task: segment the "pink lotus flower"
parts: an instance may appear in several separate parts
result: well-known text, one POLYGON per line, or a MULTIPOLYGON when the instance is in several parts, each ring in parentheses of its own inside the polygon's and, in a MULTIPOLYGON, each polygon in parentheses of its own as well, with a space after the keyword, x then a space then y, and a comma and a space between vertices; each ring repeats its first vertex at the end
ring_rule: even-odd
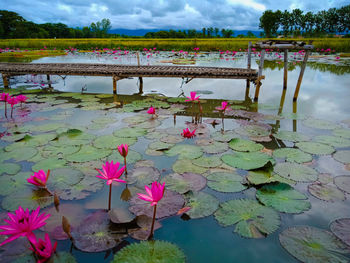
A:
POLYGON ((184 131, 180 134, 185 138, 193 138, 195 135, 196 137, 195 133, 196 129, 195 128, 192 132, 187 128, 182 130, 184 131))
POLYGON ((41 263, 45 262, 55 253, 57 245, 57 243, 56 241, 52 247, 52 244, 48 234, 46 232, 45 234, 45 240, 39 239, 33 243, 34 248, 31 247, 30 249, 35 252, 36 256, 37 254, 38 259, 37 263, 41 263))
POLYGON ((227 102, 225 101, 223 101, 221 105, 221 107, 216 107, 216 109, 224 112, 227 110, 230 110, 230 107, 229 107, 227 102))
POLYGON ((29 98, 27 96, 23 95, 19 95, 16 97, 17 101, 21 103, 26 102, 26 100, 29 98))
POLYGON ((190 92, 190 97, 186 97, 189 99, 184 101, 187 101, 185 102, 192 101, 192 102, 200 99, 198 98, 201 96, 196 97, 196 92, 190 92))
POLYGON ((15 107, 13 106, 19 103, 18 102, 16 98, 17 97, 11 96, 10 95, 7 99, 7 103, 11 105, 11 108, 15 107))
POLYGON ((150 114, 154 115, 156 112, 155 113, 155 108, 151 106, 148 110, 147 113, 150 114))
POLYGON ((46 220, 50 217, 50 214, 43 213, 39 216, 40 206, 30 214, 28 209, 24 210, 20 205, 14 214, 8 213, 8 219, 3 219, 9 225, 1 225, 0 230, 5 230, 1 232, 0 231, 0 235, 11 235, 10 237, 0 244, 1 246, 14 240, 22 236, 26 236, 30 242, 34 244, 36 240, 35 236, 32 231, 40 228, 46 224, 46 220))
POLYGON ((46 187, 46 184, 50 174, 50 170, 48 170, 47 175, 43 170, 39 170, 39 171, 34 173, 34 175, 31 175, 30 178, 27 179, 28 182, 39 187, 46 187))
POLYGON ((158 202, 163 198, 165 187, 165 181, 162 186, 161 184, 155 181, 155 182, 152 183, 151 188, 151 189, 147 186, 145 186, 145 191, 146 189, 147 194, 137 193, 139 198, 143 200, 151 203, 150 205, 152 206, 157 205, 158 202))
POLYGON ((9 93, 1 93, 0 96, 0 101, 8 102, 7 101, 10 96, 9 93))
POLYGON ((117 148, 119 152, 122 157, 126 158, 126 157, 128 154, 128 145, 126 144, 122 144, 117 147, 117 148))
POLYGON ((126 183, 126 181, 119 179, 122 175, 124 173, 125 167, 125 166, 119 169, 120 163, 118 162, 117 161, 114 165, 113 161, 109 162, 108 161, 104 164, 106 165, 102 165, 102 171, 96 169, 101 175, 102 176, 98 175, 96 177, 106 180, 107 180, 107 185, 111 185, 113 181, 126 183))

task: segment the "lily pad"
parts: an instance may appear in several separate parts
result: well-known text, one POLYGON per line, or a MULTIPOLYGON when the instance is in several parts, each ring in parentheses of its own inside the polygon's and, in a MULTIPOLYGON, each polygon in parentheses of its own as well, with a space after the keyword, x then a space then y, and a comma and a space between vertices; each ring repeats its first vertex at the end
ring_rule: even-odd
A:
POLYGON ((12 176, 6 175, 5 174, 1 176, 0 177, 0 183, 1 187, 0 188, 0 195, 6 196, 18 191, 20 191, 27 188, 28 187, 26 179, 30 177, 31 173, 29 172, 20 172, 12 176))
POLYGON ((112 135, 104 135, 98 137, 93 141, 93 145, 97 148, 102 149, 116 149, 118 145, 124 144, 133 145, 137 140, 137 139, 133 137, 127 138, 116 137, 112 135))
POLYGON ((191 190, 192 191, 199 191, 203 189, 206 185, 206 178, 199 174, 189 173, 184 173, 180 175, 181 174, 173 173, 175 174, 170 174, 166 176, 162 181, 166 183, 166 188, 177 192, 181 194, 183 194, 191 190))
POLYGON ((99 160, 106 157, 112 153, 109 149, 98 149, 92 146, 88 145, 83 145, 79 151, 73 154, 67 155, 66 154, 65 159, 71 162, 85 162, 95 160, 99 160))
POLYGON ((214 215, 216 219, 221 225, 226 226, 237 224, 234 231, 235 232, 244 237, 251 238, 262 238, 272 233, 278 229, 280 224, 280 218, 278 213, 274 209, 260 205, 257 201, 248 199, 236 199, 221 203, 219 208, 214 215))
POLYGON ((266 154, 259 152, 255 152, 243 153, 239 152, 239 153, 223 155, 221 158, 223 162, 230 166, 241 169, 250 170, 260 168, 264 166, 269 162, 274 163, 274 159, 270 156, 266 154))
POLYGON ((276 182, 280 182, 285 183, 291 185, 295 185, 296 183, 295 181, 282 177, 277 174, 272 172, 272 171, 263 169, 265 170, 261 170, 249 171, 249 172, 246 178, 250 183, 254 185, 258 185, 276 182))
POLYGON ((137 116, 128 117, 123 119, 122 121, 127 123, 130 124, 134 125, 135 124, 139 124, 144 122, 148 120, 149 118, 149 116, 147 115, 135 115, 137 116))
POLYGON ((292 148, 281 148, 274 151, 273 152, 273 156, 276 158, 285 158, 287 161, 292 162, 303 163, 312 161, 312 156, 309 154, 302 151, 298 149, 292 148))
POLYGON ((295 190, 294 188, 287 184, 282 183, 273 184, 265 185, 258 190, 257 189, 256 195, 257 199, 266 206, 270 206, 278 211, 286 213, 301 213, 311 208, 311 203, 307 200, 307 196, 295 190))
POLYGON ((73 169, 74 168, 64 167, 66 168, 61 168, 53 169, 50 174, 50 177, 48 181, 48 185, 49 189, 54 189, 58 191, 62 191, 68 189, 72 186, 78 183, 84 178, 84 174, 79 170, 73 169))
POLYGON ((8 151, 12 151, 19 148, 34 146, 41 146, 46 144, 50 141, 54 140, 57 136, 56 134, 52 134, 48 133, 49 134, 41 134, 32 136, 28 135, 26 135, 23 139, 19 141, 9 145, 5 147, 5 150, 8 151))
POLYGON ((209 145, 205 145, 201 147, 204 152, 210 154, 215 154, 222 153, 228 150, 228 144, 226 143, 215 141, 210 141, 209 139, 208 144, 209 145))
POLYGON ((79 182, 69 187, 68 187, 59 193, 60 198, 64 200, 78 200, 83 199, 98 191, 102 189, 104 185, 104 181, 97 178, 93 176, 86 176, 79 182))
MULTIPOLYGON (((171 191, 166 189, 163 198, 158 202, 157 209, 156 218, 162 218, 170 216, 176 214, 178 210, 182 208, 184 204, 184 200, 181 194, 171 191)), ((139 199, 137 195, 135 195, 129 201, 130 205, 129 210, 133 213, 138 216, 145 215, 149 217, 153 217, 153 206, 150 206, 150 203, 139 199)), ((143 190, 142 193, 146 193, 143 190)))
POLYGON ((189 192, 189 193, 185 195, 186 202, 185 206, 191 208, 190 210, 185 213, 193 219, 194 219, 206 217, 212 215, 218 208, 219 204, 219 200, 214 196, 207 193, 202 192, 192 193, 194 192, 189 192))
POLYGON ((332 122, 324 120, 317 119, 313 119, 311 118, 303 121, 303 124, 308 127, 313 128, 329 130, 332 130, 338 128, 338 125, 332 122))
MULTIPOLYGON (((127 162, 127 164, 132 164, 137 162, 141 160, 142 159, 142 155, 139 153, 135 151, 131 150, 129 150, 126 158, 127 162)), ((116 161, 121 163, 124 164, 124 157, 122 157, 118 151, 114 151, 110 156, 107 157, 108 161, 116 161)))
POLYGON ((148 145, 149 149, 157 151, 164 151, 169 149, 175 145, 173 144, 167 143, 159 141, 157 141, 152 143, 151 143, 148 145))
POLYGON ((330 228, 334 235, 335 235, 346 244, 349 246, 350 246, 350 218, 340 218, 342 219, 337 219, 331 223, 330 228))
POLYGON ((93 123, 100 124, 112 124, 116 122, 118 120, 112 117, 104 116, 101 117, 99 117, 92 120, 93 123))
POLYGON ((299 142, 294 145, 296 146, 303 151, 307 153, 318 155, 322 155, 331 154, 336 150, 333 147, 322 143, 312 142, 299 142))
MULTIPOLYGON (((132 230, 130 234, 131 237, 138 240, 144 240, 142 241, 148 240, 149 236, 150 236, 150 232, 153 219, 147 216, 143 215, 136 217, 136 223, 140 228, 137 230, 132 230)), ((162 225, 157 221, 155 221, 154 227, 154 231, 160 228, 161 228, 162 225)))
POLYGON ((155 240, 157 241, 146 241, 139 243, 134 243, 125 247, 114 256, 112 263, 127 263, 131 262, 136 263, 159 262, 180 263, 185 263, 185 255, 177 246, 165 241, 155 240))
POLYGON ((203 156, 199 158, 193 160, 192 163, 198 166, 207 168, 211 168, 219 166, 222 164, 220 157, 216 156, 211 156, 209 157, 203 156))
POLYGON ((58 159, 54 157, 52 158, 50 158, 44 159, 38 162, 34 165, 32 166, 32 170, 36 172, 40 170, 42 170, 46 171, 49 169, 51 170, 56 168, 60 168, 66 166, 66 160, 62 159, 58 159))
POLYGON ((142 128, 134 128, 127 127, 117 130, 116 129, 113 133, 114 136, 122 138, 133 138, 133 137, 137 138, 143 136, 147 134, 147 130, 142 128))
POLYGON ((135 219, 135 215, 131 213, 130 212, 127 208, 121 207, 117 207, 119 208, 114 208, 108 212, 110 219, 112 222, 118 224, 129 223, 135 219))
POLYGON ((136 186, 142 188, 146 185, 150 184, 155 181, 159 179, 160 175, 160 174, 159 170, 153 167, 138 167, 140 168, 135 168, 129 171, 127 176, 127 180, 128 184, 131 184, 136 183, 136 186))
POLYGON ((341 254, 346 254, 350 252, 348 247, 344 244, 335 236, 330 232, 320 229, 308 226, 296 226, 294 227, 290 227, 279 234, 279 239, 282 246, 285 249, 293 256, 302 262, 311 263, 328 262, 347 263, 350 259, 341 254))
POLYGON ((228 142, 237 137, 237 134, 235 132, 231 131, 226 131, 224 132, 218 131, 212 134, 211 133, 211 138, 215 140, 215 141, 224 142, 228 142))
POLYGON ((350 129, 345 129, 339 128, 341 129, 337 129, 333 130, 333 134, 336 136, 339 136, 345 138, 350 139, 350 129))
POLYGON ((297 132, 289 131, 278 131, 275 135, 274 133, 274 137, 281 140, 293 142, 305 141, 309 141, 310 139, 310 137, 306 135, 297 132))
POLYGON ((338 176, 334 178, 334 183, 338 188, 347 193, 350 194, 350 178, 349 174, 348 176, 344 175, 346 176, 338 176))
POLYGON ((0 166, 0 175, 4 173, 12 175, 17 174, 21 169, 21 165, 13 163, 1 163, 0 166))
POLYGON ((239 174, 234 173, 230 173, 218 172, 219 173, 214 173, 210 174, 207 178, 208 182, 208 186, 213 189, 220 192, 239 192, 244 190, 248 187, 242 185, 243 179, 239 174))
POLYGON ((342 151, 337 151, 333 156, 334 159, 340 162, 345 164, 349 164, 350 162, 350 150, 344 150, 342 151))
POLYGON ((51 142, 50 144, 54 146, 77 145, 83 145, 88 144, 93 140, 94 140, 96 136, 92 134, 85 133, 78 129, 70 129, 65 132, 60 134, 57 140, 51 142))
POLYGON ((207 169, 193 164, 191 161, 192 160, 177 160, 172 166, 173 171, 176 173, 180 174, 188 172, 190 173, 203 174, 207 171, 207 169))
POLYGON ((235 132, 241 135, 251 137, 266 137, 270 135, 270 129, 268 129, 257 124, 251 124, 243 126, 242 126, 236 129, 235 128, 235 132))
POLYGON ((46 158, 50 158, 67 155, 75 153, 80 149, 80 147, 75 145, 70 146, 70 145, 61 146, 55 147, 57 146, 48 145, 44 147, 41 152, 41 155, 46 158))
POLYGON ((163 137, 161 137, 160 141, 166 143, 174 144, 182 142, 185 139, 179 135, 167 135, 163 137))
POLYGON ((41 125, 37 125, 33 126, 30 130, 32 132, 45 132, 54 131, 60 128, 65 126, 65 124, 63 123, 46 123, 48 124, 41 125))
POLYGON ((264 147, 263 145, 256 143, 253 141, 237 138, 233 138, 229 143, 229 147, 233 149, 234 150, 242 152, 254 152, 262 150, 264 147))
POLYGON ((344 201, 345 197, 344 193, 337 188, 331 185, 324 184, 318 183, 315 183, 308 185, 308 192, 317 198, 322 200, 325 201, 335 202, 336 201, 344 201))
POLYGON ((299 182, 312 182, 316 180, 317 180, 317 171, 305 165, 294 163, 284 162, 286 163, 279 163, 275 166, 274 171, 281 176, 287 179, 288 179, 299 182))
POLYGON ((179 155, 179 159, 195 159, 200 157, 204 154, 203 153, 200 147, 197 146, 181 144, 182 145, 176 145, 169 149, 170 150, 165 151, 165 154, 169 156, 174 156, 179 155))
POLYGON ((334 147, 338 147, 342 148, 346 147, 350 147, 350 140, 341 137, 324 135, 319 135, 321 136, 317 136, 313 139, 317 142, 318 142, 329 145, 334 147))

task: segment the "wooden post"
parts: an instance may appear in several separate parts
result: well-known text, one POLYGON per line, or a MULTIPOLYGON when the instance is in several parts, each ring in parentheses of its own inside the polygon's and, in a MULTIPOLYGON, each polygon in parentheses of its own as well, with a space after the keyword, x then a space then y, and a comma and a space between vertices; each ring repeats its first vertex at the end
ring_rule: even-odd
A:
MULTIPOLYGON (((139 81, 140 85, 139 89, 139 93, 142 94, 143 90, 142 92, 143 86, 143 81, 142 77, 139 77, 139 81)), ((137 54, 137 63, 139 67, 140 65, 140 61, 139 52, 135 53, 137 54)))
POLYGON ((257 83, 256 84, 256 88, 255 92, 254 101, 258 101, 259 93, 261 84, 260 80, 265 78, 262 76, 262 72, 264 63, 265 51, 265 49, 262 49, 261 54, 259 67, 257 83))
POLYGON ((117 94, 117 82, 119 78, 115 76, 113 76, 113 94, 117 94))
POLYGON ((281 98, 279 107, 278 114, 279 115, 282 113, 285 100, 286 92, 288 90, 284 89, 283 89, 281 98))
MULTIPOLYGON (((250 40, 248 44, 247 61, 247 69, 251 69, 251 48, 252 44, 250 40)), ((246 82, 246 87, 245 98, 246 100, 249 96, 250 88, 250 81, 248 78, 246 82)))
POLYGON ((51 90, 52 88, 50 79, 50 75, 47 75, 47 78, 48 86, 51 90))
POLYGON ((137 63, 139 67, 140 65, 140 61, 139 52, 136 53, 137 57, 137 63))
POLYGON ((143 81, 142 77, 139 77, 139 94, 142 95, 143 93, 143 81))
POLYGON ((298 96, 300 88, 304 73, 309 54, 310 54, 310 50, 307 50, 305 55, 304 58, 301 68, 301 69, 298 80, 294 95, 293 100, 293 101, 297 101, 298 96))
POLYGON ((2 72, 3 83, 4 89, 8 89, 9 87, 9 77, 8 79, 9 76, 3 73, 2 72))
POLYGON ((288 70, 288 49, 285 49, 284 52, 284 73, 283 86, 283 90, 287 90, 287 86, 288 70))
MULTIPOLYGON (((297 132, 297 121, 295 117, 297 116, 294 116, 293 123, 293 131, 296 132, 297 132)), ((293 113, 296 114, 297 112, 297 101, 293 101, 293 113)))

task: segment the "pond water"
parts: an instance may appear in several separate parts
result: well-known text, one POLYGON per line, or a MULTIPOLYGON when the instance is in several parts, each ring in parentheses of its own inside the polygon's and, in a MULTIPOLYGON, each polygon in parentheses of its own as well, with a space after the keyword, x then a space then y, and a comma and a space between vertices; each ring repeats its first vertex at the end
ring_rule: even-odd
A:
MULTIPOLYGON (((6 211, 14 211, 20 206, 31 209, 41 206, 41 210, 52 214, 46 226, 34 232, 42 238, 45 232, 58 241, 56 262, 140 262, 133 256, 140 255, 149 262, 184 262, 183 255, 189 263, 210 262, 350 262, 349 238, 350 198, 350 59, 338 59, 334 56, 311 57, 306 69, 297 104, 293 105, 292 100, 299 73, 302 55, 289 53, 288 87, 285 101, 281 108, 283 65, 274 52, 267 56, 263 73, 266 77, 260 90, 259 103, 253 103, 254 84, 246 95, 246 80, 195 79, 186 84, 182 79, 144 78, 141 93, 138 78, 118 80, 118 95, 112 96, 112 79, 105 77, 51 76, 53 91, 47 91, 46 76, 20 76, 10 79, 11 93, 28 95, 28 102, 21 107, 16 104, 12 119, 8 108, 8 118, 4 117, 4 103, 0 103, 0 186, 1 206, 0 218, 6 218, 6 211), (112 184, 112 215, 107 214, 109 188, 105 181, 95 177, 106 160, 124 162, 115 147, 123 143, 129 144, 127 186, 123 183, 112 184), (148 241, 148 249, 133 245, 146 238, 150 228, 151 218, 153 209, 149 204, 137 199, 136 193, 144 192, 143 187, 156 180, 165 182, 165 196, 159 203, 157 223, 153 241, 148 241), (57 212, 54 205, 54 198, 45 191, 28 184, 26 178, 40 169, 51 171, 47 189, 58 194, 60 201, 57 212), (66 216, 72 227, 73 245, 61 228, 62 216, 66 216), (221 113, 215 110, 223 100, 228 101, 231 109, 227 110, 223 120, 221 113), (184 101, 195 90, 200 97, 201 112, 198 104, 184 101), (196 137, 185 140, 180 134, 187 127, 191 130, 196 129, 196 137), (157 116, 153 119, 146 111, 151 106, 156 108, 157 116), (178 210, 184 207, 191 209, 177 216, 178 210), (159 241, 170 242, 173 246, 159 241)), ((135 53, 82 53, 74 52, 66 56, 41 58, 31 63, 100 63, 137 64, 135 53)), ((205 53, 197 56, 195 66, 246 67, 246 57, 244 53, 231 54, 205 53)), ((35 262, 24 237, 0 247, 0 262, 35 262)), ((177 57, 172 51, 141 55, 141 64, 156 65, 177 57)), ((259 58, 257 53, 253 58, 252 68, 257 68, 259 58)))

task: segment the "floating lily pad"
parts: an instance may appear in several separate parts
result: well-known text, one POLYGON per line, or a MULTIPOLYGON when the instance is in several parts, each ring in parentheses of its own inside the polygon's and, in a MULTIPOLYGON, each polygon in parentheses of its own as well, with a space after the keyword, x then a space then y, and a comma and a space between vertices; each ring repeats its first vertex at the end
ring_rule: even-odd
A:
POLYGON ((335 147, 339 147, 343 148, 346 147, 350 147, 350 140, 341 137, 324 135, 319 135, 321 136, 317 136, 313 139, 316 141, 325 144, 335 147))
POLYGON ((126 263, 131 262, 136 263, 158 262, 181 263, 185 263, 185 256, 183 252, 176 246, 168 242, 156 240, 156 241, 146 241, 139 243, 134 243, 125 247, 114 256, 112 263, 126 263))
POLYGON ((31 173, 29 172, 20 172, 13 176, 5 175, 0 176, 0 186, 1 184, 0 191, 0 195, 9 195, 15 192, 20 191, 28 187, 26 179, 30 177, 31 173))
POLYGON ((237 138, 233 138, 229 143, 229 147, 233 149, 234 150, 242 152, 254 152, 262 150, 264 147, 263 145, 256 143, 253 141, 237 138))
POLYGON ((50 158, 44 159, 38 162, 34 165, 32 166, 32 170, 36 172, 40 170, 42 170, 47 171, 48 169, 52 170, 52 169, 64 167, 66 164, 66 160, 62 159, 58 159, 54 157, 52 158, 50 158))
POLYGON ((152 143, 151 143, 148 145, 149 149, 157 151, 164 151, 169 149, 175 145, 173 144, 167 143, 159 141, 157 141, 152 143))
POLYGON ((12 151, 16 149, 31 146, 41 146, 46 144, 56 138, 57 136, 56 134, 52 134, 48 133, 49 134, 43 134, 31 136, 30 135, 26 135, 23 139, 19 141, 9 145, 5 147, 5 150, 8 151, 12 151))
POLYGON ((334 235, 335 235, 346 244, 349 246, 350 246, 350 218, 340 218, 342 219, 337 219, 331 223, 330 228, 334 235))
POLYGON ((345 138, 350 139, 350 129, 344 129, 341 128, 333 130, 333 133, 335 136, 339 136, 345 138))
POLYGON ((78 151, 79 151, 80 147, 75 145, 70 146, 70 145, 61 146, 55 147, 57 146, 48 145, 46 146, 45 146, 41 152, 41 155, 46 158, 50 158, 67 155, 75 153, 78 151))
POLYGON ((234 173, 230 173, 218 172, 219 173, 214 173, 210 174, 207 178, 208 182, 208 186, 213 189, 220 192, 239 192, 244 190, 248 187, 242 185, 243 179, 239 174, 234 173))
POLYGON ((270 129, 268 129, 257 124, 251 124, 243 126, 242 126, 236 129, 235 128, 235 132, 241 135, 251 137, 265 137, 270 135, 270 129))
POLYGON ((308 190, 311 194, 317 198, 325 201, 329 201, 333 202, 337 201, 341 201, 345 200, 345 196, 344 193, 337 188, 331 185, 329 185, 318 183, 314 183, 309 185, 308 186, 308 190))
POLYGON ((10 136, 5 136, 1 138, 1 140, 9 142, 15 142, 20 140, 24 138, 27 134, 23 133, 19 133, 21 134, 13 134, 10 136))
POLYGON ((137 116, 128 117, 123 119, 122 121, 132 125, 137 124, 143 123, 143 122, 147 121, 150 117, 147 115, 135 115, 137 116))
POLYGON ((113 223, 120 224, 125 223, 129 223, 135 219, 135 215, 131 213, 130 212, 127 208, 123 207, 117 207, 119 208, 114 208, 108 212, 110 219, 113 223))
POLYGON ((170 150, 165 151, 165 154, 169 156, 174 156, 179 155, 179 159, 195 159, 200 157, 204 154, 203 153, 200 147, 191 145, 180 144, 182 145, 176 145, 169 149, 170 150))
POLYGON ((172 167, 173 171, 179 174, 186 173, 186 172, 200 174, 204 174, 207 170, 207 169, 193 164, 190 160, 177 160, 173 165, 172 167))
POLYGON ((116 137, 112 135, 104 135, 98 137, 93 141, 93 145, 97 148, 102 149, 116 149, 118 145, 124 144, 133 145, 137 140, 137 139, 133 137, 127 138, 116 137))
POLYGON ((296 183, 295 181, 282 177, 275 173, 269 170, 256 170, 254 171, 249 171, 249 172, 246 178, 250 183, 254 185, 258 185, 276 182, 280 182, 285 183, 291 185, 295 185, 296 183))
POLYGON ((312 154, 320 155, 331 154, 336 150, 331 146, 322 143, 312 142, 299 142, 295 144, 298 148, 305 152, 312 154))
POLYGON ((219 204, 219 200, 214 196, 207 193, 202 192, 192 193, 194 192, 189 192, 189 193, 185 195, 186 202, 185 206, 191 208, 190 210, 185 213, 193 219, 194 219, 206 217, 212 215, 218 208, 219 204))
POLYGON ((149 131, 144 137, 150 140, 158 139, 162 137, 163 135, 164 137, 164 133, 156 130, 154 131, 149 131))
POLYGON ((208 140, 208 144, 201 147, 204 152, 210 154, 215 154, 222 153, 228 150, 228 144, 226 143, 216 141, 212 141, 208 140))
POLYGON ((93 123, 100 124, 112 124, 116 122, 118 120, 112 117, 104 116, 101 117, 99 117, 92 120, 93 123))
POLYGON ((260 152, 256 152, 242 153, 238 152, 240 153, 222 155, 224 156, 220 157, 222 158, 223 162, 230 166, 241 169, 250 170, 260 168, 264 166, 269 162, 274 163, 274 159, 270 156, 266 154, 260 152))
POLYGON ((104 185, 104 181, 97 178, 93 176, 86 176, 79 182, 69 187, 68 187, 59 193, 61 199, 66 200, 78 200, 83 199, 98 191, 102 189, 104 185))
POLYGON ((73 154, 67 155, 66 154, 65 159, 71 162, 85 162, 95 160, 99 160, 106 157, 112 153, 109 149, 98 149, 92 146, 88 145, 83 145, 79 151, 73 154))
POLYGON ((310 137, 306 135, 297 132, 287 131, 278 131, 275 135, 274 133, 274 137, 281 140, 293 142, 305 141, 309 141, 310 139, 310 137))
MULTIPOLYGON (((131 150, 129 150, 126 159, 127 160, 127 164, 132 164, 142 159, 142 155, 139 153, 135 151, 131 150)), ((108 157, 108 161, 112 161, 112 159, 115 163, 116 161, 121 163, 124 164, 124 157, 121 156, 119 152, 120 151, 115 151, 109 156, 108 157)))
MULTIPOLYGON (((140 227, 137 231, 133 230, 132 231, 130 234, 131 237, 138 240, 148 240, 149 236, 150 236, 150 232, 153 219, 147 216, 143 215, 136 217, 136 224, 140 227)), ((155 221, 154 227, 154 231, 160 228, 161 228, 162 225, 157 221, 155 221)))
POLYGON ((175 144, 183 141, 185 139, 179 135, 167 135, 163 137, 159 140, 162 142, 166 143, 175 144))
POLYGON ((153 167, 138 167, 140 168, 135 168, 129 171, 127 176, 127 180, 128 184, 131 184, 136 183, 136 186, 143 188, 144 186, 152 183, 153 182, 158 180, 160 176, 160 174, 159 170, 153 167))
POLYGON ((237 134, 235 132, 231 131, 226 131, 224 132, 218 131, 212 134, 211 133, 211 138, 215 140, 215 141, 224 142, 228 142, 237 137, 237 134))
POLYGON ((37 125, 33 126, 30 130, 32 132, 45 132, 54 131, 66 125, 63 123, 49 123, 47 124, 41 125, 37 125))
POLYGON ((348 176, 344 175, 346 176, 338 176, 334 178, 334 182, 337 187, 343 191, 349 194, 350 194, 350 178, 349 174, 348 176))
POLYGON ((294 188, 287 184, 282 183, 273 184, 265 185, 258 190, 257 189, 256 195, 257 199, 266 206, 270 206, 278 211, 286 213, 301 213, 311 208, 311 203, 307 200, 307 196, 295 190, 294 188))
POLYGON ((214 215, 216 219, 221 225, 226 226, 237 224, 234 231, 235 232, 244 237, 251 238, 262 238, 272 233, 278 229, 280 224, 280 218, 278 213, 274 209, 260 205, 257 201, 248 199, 236 199, 221 203, 219 208, 214 215))
MULTIPOLYGON (((182 208, 184 204, 183 196, 179 194, 170 190, 165 190, 163 198, 159 201, 157 205, 157 209, 156 218, 161 218, 170 216, 176 214, 178 210, 182 208)), ((129 201, 130 205, 129 210, 133 213, 138 216, 145 215, 149 217, 153 217, 153 206, 150 206, 150 203, 139 199, 137 195, 135 195, 129 201)))
POLYGON ((177 192, 181 194, 183 194, 191 190, 194 191, 199 191, 202 189, 206 186, 206 178, 199 174, 189 173, 180 174, 174 173, 175 174, 170 174, 165 177, 163 181, 165 182, 166 186, 166 188, 177 192))
POLYGON ((155 119, 150 118, 149 120, 139 124, 134 125, 133 128, 149 129, 153 129, 159 126, 160 126, 161 122, 155 119))
POLYGON ((333 156, 334 159, 340 162, 345 164, 349 164, 350 162, 350 150, 344 150, 342 151, 337 151, 333 156))
POLYGON ((0 175, 4 173, 12 175, 17 174, 21 169, 21 165, 13 163, 1 163, 0 166, 0 175))
POLYGON ((120 129, 114 131, 113 134, 114 136, 122 138, 129 138, 129 137, 133 138, 133 137, 137 138, 143 136, 147 134, 147 130, 142 128, 133 128, 128 127, 120 129))
POLYGON ((332 130, 338 128, 338 125, 332 122, 324 120, 316 119, 311 119, 311 118, 303 121, 303 124, 308 127, 313 128, 321 129, 332 130))
POLYGON ((288 179, 299 182, 312 182, 316 180, 317 180, 317 171, 305 165, 295 163, 291 163, 287 162, 285 163, 279 163, 275 166, 274 171, 281 176, 287 179, 288 179))
POLYGON ((199 158, 193 160, 192 163, 198 166, 207 168, 211 168, 219 166, 222 164, 220 157, 216 156, 211 156, 209 157, 203 156, 199 158))
POLYGON ((320 229, 308 226, 297 226, 295 227, 290 227, 279 234, 279 239, 282 246, 285 249, 293 256, 302 262, 310 263, 329 262, 346 263, 350 260, 344 254, 350 253, 349 248, 338 239, 330 232, 320 229))
POLYGON ((292 148, 281 148, 274 151, 273 152, 273 156, 276 158, 285 158, 287 161, 292 162, 303 163, 312 161, 312 156, 309 154, 302 151, 298 149, 292 148))
POLYGON ((49 189, 54 189, 58 191, 61 191, 65 190, 70 189, 70 187, 78 183, 84 178, 84 174, 79 170, 77 170, 72 168, 66 167, 64 168, 59 168, 51 170, 50 177, 48 181, 48 185, 49 189))

